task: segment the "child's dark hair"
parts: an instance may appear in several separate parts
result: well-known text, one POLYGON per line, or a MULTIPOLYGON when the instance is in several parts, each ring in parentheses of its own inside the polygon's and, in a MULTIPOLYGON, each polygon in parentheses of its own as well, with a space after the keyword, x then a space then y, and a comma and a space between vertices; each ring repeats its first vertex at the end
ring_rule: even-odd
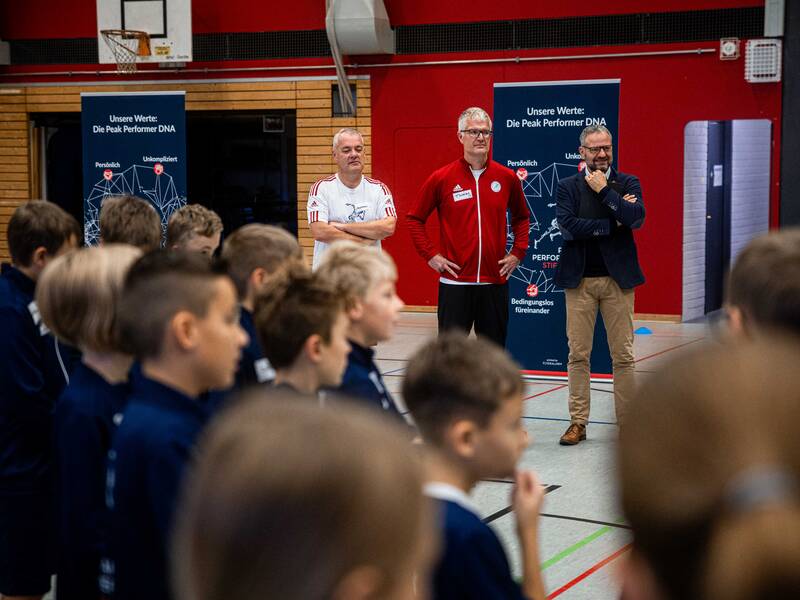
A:
POLYGON ((418 350, 409 361, 402 388, 404 400, 424 438, 434 445, 440 445, 445 428, 456 419, 468 419, 485 428, 492 416, 506 400, 522 393, 523 386, 519 367, 502 348, 491 342, 478 338, 469 338, 462 333, 449 332, 441 335, 418 350))
POLYGON ((792 598, 800 596, 800 449, 797 439, 797 424, 800 420, 800 342, 764 336, 757 341, 704 347, 682 356, 646 380, 638 391, 619 437, 619 472, 623 507, 634 534, 634 550, 649 566, 666 600, 757 600, 765 598, 792 598))
POLYGON ((766 234, 752 240, 738 256, 729 276, 727 290, 727 302, 729 306, 739 308, 742 313, 745 329, 749 331, 752 327, 788 330, 800 335, 800 228, 791 228, 766 234))
POLYGON ((333 326, 337 318, 344 310, 344 299, 338 296, 332 287, 299 263, 295 263, 294 267, 280 272, 269 282, 257 297, 254 304, 254 318, 256 327, 265 355, 276 369, 284 368, 293 364, 300 354, 304 344, 311 335, 318 334, 326 344, 330 342, 333 326))
POLYGON ((165 329, 174 315, 181 310, 186 310, 201 318, 205 316, 214 297, 216 280, 227 276, 222 265, 209 262, 207 258, 195 253, 155 250, 145 255, 133 264, 126 278, 118 313, 120 336, 125 350, 140 359, 158 356, 161 352, 165 329))
POLYGON ((161 244, 162 232, 161 219, 153 206, 147 201, 138 197, 129 195, 121 195, 106 197, 102 202, 99 221, 100 237, 104 244, 121 243, 135 246, 146 252, 159 248, 161 244))
POLYGON ((44 247, 49 255, 53 255, 73 238, 79 243, 82 238, 80 227, 75 219, 56 204, 42 200, 32 200, 16 208, 9 221, 7 231, 7 236, 9 251, 12 261, 15 265, 25 267, 30 266, 34 251, 40 247, 44 247))

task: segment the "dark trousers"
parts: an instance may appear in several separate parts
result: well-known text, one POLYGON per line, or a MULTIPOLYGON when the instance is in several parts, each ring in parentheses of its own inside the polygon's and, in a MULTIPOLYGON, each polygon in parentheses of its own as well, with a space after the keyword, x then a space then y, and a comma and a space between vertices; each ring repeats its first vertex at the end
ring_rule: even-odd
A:
POLYGON ((438 333, 451 329, 461 330, 467 333, 474 327, 477 335, 487 338, 504 348, 507 331, 509 293, 507 284, 468 285, 458 285, 440 283, 438 301, 438 333))

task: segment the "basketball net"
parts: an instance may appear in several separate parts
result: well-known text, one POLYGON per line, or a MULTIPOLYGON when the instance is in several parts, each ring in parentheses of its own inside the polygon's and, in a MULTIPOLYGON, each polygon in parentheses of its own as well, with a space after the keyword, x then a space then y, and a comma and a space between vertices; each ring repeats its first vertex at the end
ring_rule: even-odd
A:
POLYGON ((150 37, 148 33, 142 31, 130 30, 102 30, 101 34, 106 44, 112 52, 118 67, 116 72, 123 73, 133 73, 137 71, 137 56, 151 56, 150 43, 150 37))

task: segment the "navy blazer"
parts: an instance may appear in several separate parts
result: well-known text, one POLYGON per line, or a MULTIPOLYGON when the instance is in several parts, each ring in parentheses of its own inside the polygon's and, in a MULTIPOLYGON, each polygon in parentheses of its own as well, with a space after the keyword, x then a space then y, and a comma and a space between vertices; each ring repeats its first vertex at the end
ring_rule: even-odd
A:
POLYGON ((558 181, 556 219, 564 240, 556 274, 556 285, 565 288, 578 288, 583 277, 586 259, 587 240, 596 240, 610 276, 624 289, 632 288, 642 284, 645 280, 638 261, 637 251, 632 231, 642 226, 645 218, 645 212, 640 183, 637 177, 616 171, 612 168, 608 186, 599 193, 593 192, 586 182, 584 171, 558 181), (580 215, 581 195, 588 192, 598 200, 602 212, 609 214, 607 218, 585 218, 580 215), (632 193, 637 198, 635 203, 625 201, 621 196, 632 193))

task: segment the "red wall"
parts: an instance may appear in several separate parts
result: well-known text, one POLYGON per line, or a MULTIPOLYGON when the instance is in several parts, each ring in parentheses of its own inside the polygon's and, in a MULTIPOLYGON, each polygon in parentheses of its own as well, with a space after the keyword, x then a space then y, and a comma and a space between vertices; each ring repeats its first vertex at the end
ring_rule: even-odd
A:
MULTIPOLYGON (((773 120, 773 158, 772 191, 773 223, 777 216, 780 133, 780 84, 748 85, 743 78, 743 61, 721 62, 715 53, 702 55, 558 61, 554 62, 375 69, 372 75, 373 157, 374 175, 383 179, 395 194, 399 215, 403 215, 425 177, 435 168, 459 156, 460 147, 455 136, 457 115, 467 106, 479 105, 491 111, 493 83, 601 78, 621 78, 617 166, 640 177, 647 214, 645 225, 636 237, 647 283, 637 290, 636 309, 639 313, 681 314, 682 259, 683 133, 685 125, 692 120, 723 120, 741 118, 768 118, 773 120)), ((402 219, 396 235, 384 244, 400 265, 402 298, 409 304, 435 304, 436 276, 415 253, 402 219)), ((710 44, 637 48, 643 50, 714 47, 710 44)), ((604 49, 591 49, 580 53, 599 52, 604 49)), ((536 143, 535 134, 531 134, 531 145, 536 143)))
MULTIPOLYGON (((515 19, 572 17, 576 16, 676 11, 763 6, 763 0, 622 0, 590 5, 580 2, 554 2, 550 0, 505 0, 501 2, 458 0, 384 0, 392 25, 399 25, 515 19)), ((324 29, 325 0, 294 0, 288 3, 268 2, 261 3, 250 0, 189 0, 192 4, 192 24, 194 33, 324 29)), ((50 0, 28 0, 21 2, 2 0, 0 4, 0 39, 76 38, 97 36, 96 5, 98 1, 113 2, 119 0, 73 0, 57 2, 50 0)))
MULTIPOLYGON (((413 251, 402 217, 426 176, 435 168, 459 156, 460 148, 455 136, 457 115, 467 106, 477 105, 492 109, 492 85, 497 82, 621 78, 618 167, 641 177, 648 219, 636 238, 647 283, 637 291, 636 312, 678 315, 681 311, 683 155, 683 130, 688 121, 767 117, 773 121, 772 223, 777 224, 781 99, 781 84, 748 85, 743 78, 743 60, 721 62, 715 53, 696 55, 562 60, 549 62, 400 67, 361 67, 355 73, 372 77, 372 154, 374 175, 388 183, 395 195, 401 222, 397 233, 384 245, 400 265, 400 293, 408 305, 436 304, 436 276, 413 251)), ((594 14, 755 6, 764 3, 753 0, 624 0, 593 8, 576 3, 515 0, 503 3, 412 0, 385 0, 393 24, 469 21, 516 18, 575 16, 584 11, 594 14)), ((324 28, 324 1, 299 0, 280 10, 274 2, 260 6, 247 0, 193 0, 193 21, 195 32, 224 31, 315 29, 324 28)), ((44 0, 29 0, 25 3, 0 2, 0 38, 9 39, 94 36, 95 32, 94 0, 54 3, 44 0)), ((535 51, 363 58, 359 62, 398 62, 540 56, 707 48, 716 49, 717 43, 708 43, 535 51)), ((291 76, 292 72, 250 73, 229 76, 291 76)), ((295 75, 333 74, 330 70, 315 72, 301 71, 295 75)), ((227 62, 204 66, 232 67, 244 64, 227 62)), ((295 63, 326 64, 322 58, 295 63)), ((260 65, 287 64, 283 62, 246 63, 260 65)), ((37 68, 59 70, 61 66, 37 68)))

